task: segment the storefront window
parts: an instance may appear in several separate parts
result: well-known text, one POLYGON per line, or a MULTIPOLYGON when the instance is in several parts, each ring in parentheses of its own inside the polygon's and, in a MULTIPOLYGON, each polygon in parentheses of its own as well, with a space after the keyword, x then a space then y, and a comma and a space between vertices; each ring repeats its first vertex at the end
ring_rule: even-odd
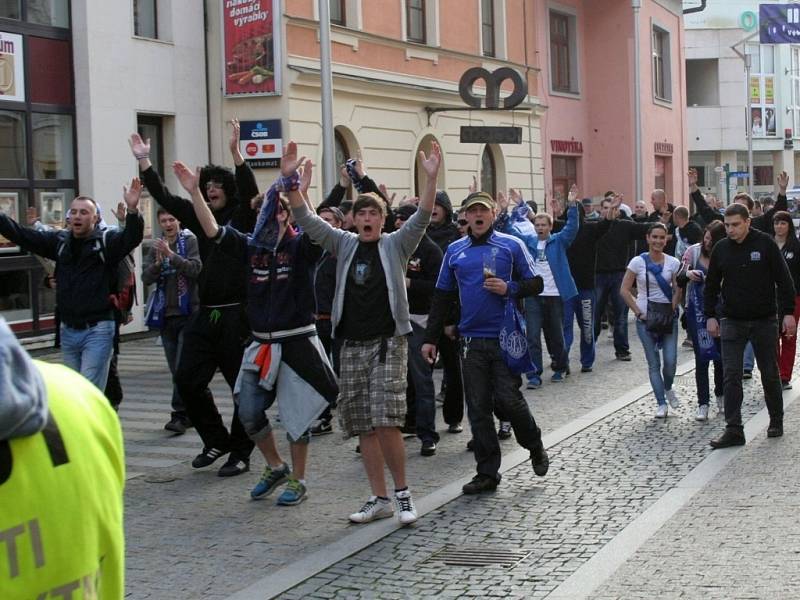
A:
POLYGON ((0 17, 12 19, 20 19, 20 0, 0 0, 0 17))
MULTIPOLYGON (((26 225, 27 190, 0 190, 0 213, 4 214, 20 224, 26 225)), ((21 250, 16 244, 4 237, 0 235, 0 256, 11 253, 16 253, 21 250)))
POLYGON ((25 113, 13 111, 0 111, 0 178, 9 179, 22 179, 27 177, 25 154, 25 113))
POLYGON ((30 271, 26 270, 17 270, 19 271, 0 272, 0 312, 8 322, 13 322, 31 319, 30 271))
MULTIPOLYGON (((60 189, 40 189, 35 191, 35 210, 39 220, 44 225, 56 229, 61 229, 65 227, 65 222, 72 201, 75 196, 75 191, 70 188, 64 188, 60 189)), ((116 225, 116 218, 111 214, 111 210, 117 207, 108 206, 103 208, 101 214, 109 225, 116 225)))
POLYGON ((32 113, 33 161, 34 179, 72 179, 74 175, 74 160, 72 131, 72 116, 63 114, 32 113))
POLYGON ((553 196, 557 199, 562 201, 567 198, 568 192, 572 185, 577 183, 577 158, 565 156, 552 156, 553 196))
POLYGON ((32 23, 50 26, 67 28, 70 26, 69 15, 69 4, 68 0, 27 0, 27 20, 32 23))

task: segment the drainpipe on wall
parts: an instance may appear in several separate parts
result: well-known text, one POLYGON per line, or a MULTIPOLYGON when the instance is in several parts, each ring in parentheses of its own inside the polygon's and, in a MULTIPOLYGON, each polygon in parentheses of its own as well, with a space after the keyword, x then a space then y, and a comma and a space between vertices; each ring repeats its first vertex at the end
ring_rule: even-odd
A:
POLYGON ((330 7, 329 0, 319 0, 320 50, 321 102, 322 150, 322 177, 323 195, 332 189, 337 179, 335 172, 334 132, 332 112, 332 78, 330 32, 330 7))
POLYGON ((640 16, 641 0, 631 0, 634 16, 634 116, 635 146, 635 195, 634 202, 644 199, 643 190, 642 138, 641 92, 641 63, 640 40, 640 16))

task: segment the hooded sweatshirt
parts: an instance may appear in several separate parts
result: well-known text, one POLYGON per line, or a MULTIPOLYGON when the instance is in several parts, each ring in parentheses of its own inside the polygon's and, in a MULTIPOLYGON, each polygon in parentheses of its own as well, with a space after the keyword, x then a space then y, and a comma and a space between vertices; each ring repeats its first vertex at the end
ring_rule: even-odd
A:
POLYGON ((443 208, 445 212, 445 217, 441 223, 431 223, 427 230, 427 235, 444 253, 449 245, 451 243, 460 237, 457 226, 453 221, 453 211, 451 202, 447 193, 442 190, 436 192, 435 200, 435 204, 443 208))
POLYGON ((46 424, 48 412, 46 389, 42 378, 30 357, 20 344, 4 319, 0 316, 0 440, 8 440, 32 435, 42 430, 46 424))

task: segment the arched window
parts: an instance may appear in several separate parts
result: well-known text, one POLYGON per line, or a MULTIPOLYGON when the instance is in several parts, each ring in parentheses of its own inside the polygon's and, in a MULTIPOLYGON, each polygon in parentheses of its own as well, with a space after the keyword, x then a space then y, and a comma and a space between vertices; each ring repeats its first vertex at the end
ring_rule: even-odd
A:
POLYGON ((497 173, 495 159, 490 147, 487 145, 484 149, 481 160, 481 191, 485 191, 495 197, 497 192, 497 173))

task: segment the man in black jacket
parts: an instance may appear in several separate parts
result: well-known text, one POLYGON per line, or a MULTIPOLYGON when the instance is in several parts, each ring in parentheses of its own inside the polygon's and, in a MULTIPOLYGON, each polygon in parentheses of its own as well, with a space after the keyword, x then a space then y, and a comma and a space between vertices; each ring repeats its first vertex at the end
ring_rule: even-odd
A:
MULTIPOLYGON (((409 260, 406 272, 406 283, 412 332, 409 340, 407 406, 407 423, 415 423, 416 433, 421 442, 421 455, 430 456, 435 454, 439 436, 436 430, 436 415, 435 392, 432 366, 423 358, 421 350, 424 341, 431 301, 441 265, 443 253, 441 249, 425 234, 409 260)), ((416 212, 416 206, 406 204, 395 211, 396 229, 402 228, 409 217, 416 212)))
MULTIPOLYGON (((235 406, 229 435, 207 386, 219 367, 232 391, 239 372, 245 343, 251 334, 245 311, 247 263, 220 251, 215 243, 207 239, 197 218, 191 201, 171 194, 149 160, 150 142, 144 142, 138 134, 132 134, 130 141, 131 149, 138 162, 144 184, 158 203, 197 236, 203 267, 198 278, 200 309, 192 315, 185 327, 183 349, 178 359, 175 381, 189 417, 203 440, 204 448, 191 464, 195 468, 207 467, 224 455, 230 453, 228 460, 218 472, 219 476, 234 476, 249 470, 249 458, 254 445, 246 434, 238 416, 238 406, 235 406)), ((239 121, 233 120, 234 132, 230 141, 230 148, 236 167, 236 176, 224 167, 208 166, 200 171, 200 188, 219 225, 230 225, 242 233, 252 232, 257 216, 249 201, 259 193, 255 178, 239 151, 239 121)))
POLYGON ((22 227, 6 215, 0 213, 0 234, 29 252, 56 262, 56 304, 61 323, 60 335, 63 360, 65 365, 82 374, 101 391, 105 389, 112 355, 115 330, 114 308, 111 295, 115 291, 116 265, 140 244, 143 238, 144 224, 138 209, 141 185, 138 179, 134 179, 124 193, 127 213, 124 230, 98 229, 99 218, 96 201, 87 196, 77 196, 70 206, 68 229, 43 231, 22 227))
POLYGON ((748 211, 743 205, 733 204, 725 210, 725 224, 727 237, 716 244, 712 252, 704 292, 704 312, 707 318, 707 328, 711 336, 722 338, 722 349, 726 429, 720 437, 710 442, 712 447, 721 448, 745 444, 741 413, 743 352, 747 342, 751 341, 761 373, 766 405, 770 416, 767 437, 779 437, 783 435, 783 407, 782 390, 777 361, 778 323, 776 313, 781 320, 781 330, 788 338, 796 334, 796 323, 794 318, 795 292, 790 272, 778 247, 768 235, 752 229, 748 211), (716 311, 721 293, 721 314, 716 311))

